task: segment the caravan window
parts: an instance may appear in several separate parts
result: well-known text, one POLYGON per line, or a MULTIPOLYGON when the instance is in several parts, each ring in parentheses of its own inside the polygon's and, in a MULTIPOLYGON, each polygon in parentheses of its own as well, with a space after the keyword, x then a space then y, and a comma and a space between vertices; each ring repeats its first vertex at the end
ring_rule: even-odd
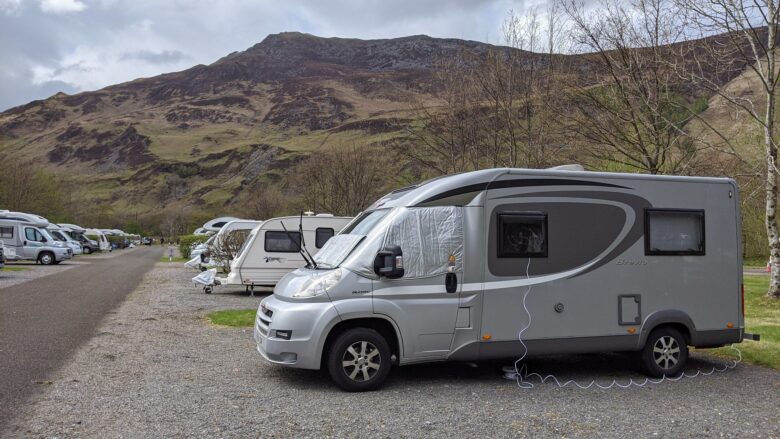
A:
POLYGON ((0 227, 0 238, 13 238, 14 236, 14 227, 0 227))
POLYGON ((300 251, 301 236, 299 232, 273 231, 265 231, 265 242, 264 246, 266 252, 274 252, 297 253, 300 251))
POLYGON ((329 239, 333 237, 335 233, 334 229, 330 228, 317 228, 315 232, 315 244, 316 248, 322 248, 329 239))
POLYGON ((498 258, 533 257, 547 257, 548 244, 547 233, 547 214, 542 212, 507 212, 498 214, 498 258))
POLYGON ((645 209, 645 255, 705 255, 704 227, 704 210, 652 209, 645 209))

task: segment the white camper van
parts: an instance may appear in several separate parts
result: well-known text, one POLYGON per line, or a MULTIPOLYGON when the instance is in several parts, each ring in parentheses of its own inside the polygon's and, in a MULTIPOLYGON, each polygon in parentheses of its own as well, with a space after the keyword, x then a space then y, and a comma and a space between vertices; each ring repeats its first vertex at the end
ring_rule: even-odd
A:
POLYGON ((97 237, 96 241, 98 242, 100 252, 101 251, 111 251, 112 249, 111 245, 106 236, 105 233, 98 229, 86 229, 85 234, 87 237, 92 236, 97 237))
POLYGON ((89 239, 85 236, 86 229, 77 225, 64 223, 60 223, 59 226, 63 228, 69 236, 81 244, 83 254, 90 254, 100 250, 99 243, 96 241, 89 239))
POLYGON ((311 369, 327 368, 333 380, 344 389, 354 391, 375 389, 387 378, 391 366, 444 360, 471 361, 596 352, 635 352, 651 377, 678 376, 684 371, 689 347, 713 347, 736 343, 751 336, 744 332, 739 188, 732 179, 524 169, 490 169, 439 178, 386 194, 360 215, 314 257, 318 265, 289 272, 259 306, 254 332, 257 350, 267 361, 287 367, 311 369))
POLYGON ((307 251, 313 256, 324 246, 326 242, 351 221, 352 217, 337 217, 327 214, 308 216, 292 216, 269 219, 254 228, 236 257, 231 264, 230 271, 226 279, 220 279, 221 284, 242 285, 252 288, 256 286, 274 286, 285 274, 307 264, 307 251), (301 247, 302 239, 305 248, 301 247))
POLYGON ((54 239, 60 242, 62 242, 69 247, 70 247, 74 255, 79 255, 83 253, 83 249, 80 243, 74 239, 68 234, 66 230, 57 224, 51 223, 47 228, 47 229, 54 239))
POLYGON ((47 219, 38 215, 19 212, 6 211, 0 211, 0 241, 3 241, 5 248, 5 258, 10 261, 31 260, 44 265, 58 264, 73 257, 73 252, 70 247, 61 242, 54 239, 46 228, 49 224, 47 219))

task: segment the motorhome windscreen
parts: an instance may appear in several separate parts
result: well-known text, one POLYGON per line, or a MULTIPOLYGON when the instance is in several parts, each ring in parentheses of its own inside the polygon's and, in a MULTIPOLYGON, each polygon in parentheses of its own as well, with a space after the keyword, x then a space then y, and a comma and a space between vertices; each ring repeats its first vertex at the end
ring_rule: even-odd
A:
MULTIPOLYGON (((341 266, 366 277, 377 278, 372 264, 378 251, 389 246, 398 246, 402 249, 404 261, 405 278, 430 277, 450 271, 460 271, 462 264, 463 242, 462 217, 462 208, 453 206, 438 206, 414 208, 400 207, 391 209, 370 231, 367 235, 345 258, 341 266)), ((344 233, 330 240, 334 241, 344 233)), ((325 248, 332 246, 330 241, 325 248)))
POLYGON ((55 240, 63 242, 67 242, 68 241, 67 238, 64 237, 61 232, 54 230, 56 231, 50 231, 51 234, 55 240))
POLYGON ((329 239, 315 256, 315 262, 320 266, 327 268, 337 268, 344 260, 357 246, 392 209, 379 209, 381 210, 368 211, 362 213, 342 230, 340 234, 329 239))

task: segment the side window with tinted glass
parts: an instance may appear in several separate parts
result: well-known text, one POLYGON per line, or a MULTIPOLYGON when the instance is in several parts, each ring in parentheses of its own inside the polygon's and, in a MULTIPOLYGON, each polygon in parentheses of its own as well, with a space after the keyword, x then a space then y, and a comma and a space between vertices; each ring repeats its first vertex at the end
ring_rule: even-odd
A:
POLYGON ((14 236, 14 227, 0 227, 0 239, 5 238, 13 238, 14 236))
POLYGON ((668 209, 645 209, 645 255, 659 255, 663 256, 670 255, 705 255, 705 245, 704 210, 668 209))
POLYGON ((301 237, 299 232, 271 231, 266 231, 264 246, 266 252, 298 253, 301 248, 301 237))
POLYGON ((335 233, 334 229, 330 228, 317 228, 315 232, 315 244, 316 248, 322 248, 329 239, 333 237, 335 233))
POLYGON ((498 258, 507 258, 547 257, 548 253, 547 218, 547 214, 543 212, 503 212, 498 214, 498 258))

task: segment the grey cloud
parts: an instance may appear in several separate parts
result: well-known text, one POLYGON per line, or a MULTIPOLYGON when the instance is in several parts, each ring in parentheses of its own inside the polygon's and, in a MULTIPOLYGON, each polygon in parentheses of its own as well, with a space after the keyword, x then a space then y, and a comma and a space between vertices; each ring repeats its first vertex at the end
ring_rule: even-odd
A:
POLYGON ((120 60, 134 60, 143 61, 152 64, 169 64, 192 59, 191 57, 180 51, 176 50, 165 50, 157 52, 146 50, 137 50, 139 51, 126 52, 120 56, 120 60))

